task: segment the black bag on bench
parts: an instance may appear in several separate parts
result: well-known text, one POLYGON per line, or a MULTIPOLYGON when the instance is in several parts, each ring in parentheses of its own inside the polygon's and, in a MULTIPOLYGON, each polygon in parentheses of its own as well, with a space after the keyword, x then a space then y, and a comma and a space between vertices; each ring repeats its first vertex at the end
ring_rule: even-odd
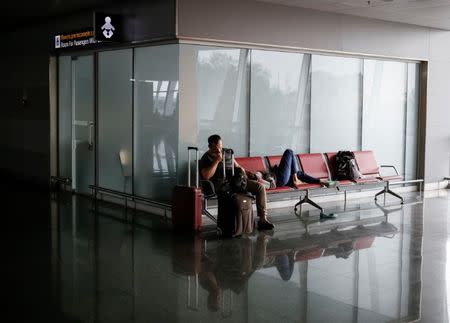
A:
POLYGON ((334 158, 335 158, 334 163, 334 172, 335 178, 333 179, 340 180, 351 179, 352 177, 351 164, 351 160, 355 158, 354 153, 350 151, 339 151, 334 158))

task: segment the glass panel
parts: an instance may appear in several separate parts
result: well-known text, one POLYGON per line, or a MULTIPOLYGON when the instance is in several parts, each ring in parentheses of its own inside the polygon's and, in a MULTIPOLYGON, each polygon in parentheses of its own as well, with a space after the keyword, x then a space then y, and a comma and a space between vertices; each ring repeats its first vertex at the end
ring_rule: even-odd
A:
POLYGON ((312 55, 311 125, 310 130, 311 139, 310 146, 310 152, 331 152, 341 150, 358 150, 360 146, 361 110, 361 59, 312 55))
POLYGON ((297 152, 309 152, 310 92, 310 78, 309 80, 311 56, 306 54, 300 54, 253 50, 251 55, 251 66, 250 145, 250 155, 269 155, 282 154, 286 148, 290 148, 297 152))
POLYGON ((418 113, 419 91, 419 64, 415 63, 408 63, 407 103, 406 120, 406 133, 405 156, 405 180, 416 179, 417 148, 418 113))
POLYGON ((178 59, 178 45, 169 45, 135 49, 135 73, 134 104, 135 108, 134 119, 134 194, 158 200, 170 200, 173 188, 176 183, 178 150, 178 59))
POLYGON ((364 93, 363 116, 362 149, 367 150, 373 150, 375 154, 378 164, 394 165, 401 175, 404 173, 405 126, 406 96, 406 63, 388 61, 370 60, 364 60, 364 93))
POLYGON ((72 166, 72 125, 72 86, 71 82, 72 78, 71 67, 72 62, 70 56, 59 56, 58 71, 58 109, 59 107, 58 116, 58 130, 59 134, 58 138, 59 154, 59 176, 69 178, 71 178, 72 166))
POLYGON ((99 52, 98 63, 98 119, 99 135, 98 142, 99 186, 129 193, 133 191, 131 182, 132 172, 132 88, 131 83, 132 73, 132 49, 126 50, 99 52))
POLYGON ((207 138, 211 135, 216 133, 221 135, 225 147, 233 148, 237 156, 248 156, 248 79, 249 75, 248 62, 248 49, 227 49, 199 46, 194 46, 197 65, 196 67, 197 95, 198 131, 197 144, 201 151, 207 150, 207 138))
POLYGON ((94 136, 95 132, 94 125, 94 82, 93 55, 81 56, 72 60, 72 86, 73 128, 73 141, 72 180, 73 178, 72 186, 77 192, 88 194, 90 193, 88 186, 94 184, 94 136))

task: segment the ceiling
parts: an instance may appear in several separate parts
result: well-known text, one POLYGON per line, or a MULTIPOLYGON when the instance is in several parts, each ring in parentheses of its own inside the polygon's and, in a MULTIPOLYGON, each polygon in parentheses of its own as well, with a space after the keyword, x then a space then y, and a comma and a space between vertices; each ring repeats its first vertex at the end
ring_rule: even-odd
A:
POLYGON ((371 18, 435 28, 439 29, 450 30, 450 0, 373 0, 369 1, 365 0, 256 0, 258 1, 295 7, 309 8, 311 9, 330 12, 371 18))
MULTIPOLYGON (((337 13, 410 24, 441 29, 450 30, 450 0, 325 0, 255 0, 257 1, 296 7, 300 7, 337 13)), ((123 2, 119 0, 42 0, 38 1, 26 0, 8 0, 2 2, 0 13, 0 31, 15 29, 41 21, 56 16, 90 10, 94 8, 123 2)), ((128 0, 127 3, 144 1, 149 2, 166 0, 128 0)))
MULTIPOLYGON (((75 14, 81 12, 92 10, 95 8, 113 4, 120 3, 120 0, 41 0, 37 1, 27 0, 5 0, 7 1, 2 1, 0 13, 0 32, 5 31, 18 29, 28 25, 32 25, 44 21, 48 21, 51 17, 63 16, 69 14, 75 14)), ((136 2, 140 0, 128 0, 128 2, 136 2)), ((150 2, 154 0, 146 0, 150 2)))

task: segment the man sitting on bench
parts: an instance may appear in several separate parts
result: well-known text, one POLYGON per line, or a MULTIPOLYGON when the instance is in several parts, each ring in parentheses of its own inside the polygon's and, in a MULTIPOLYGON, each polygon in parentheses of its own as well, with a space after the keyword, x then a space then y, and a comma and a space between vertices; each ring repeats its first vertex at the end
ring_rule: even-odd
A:
MULTIPOLYGON (((223 176, 222 149, 222 138, 216 134, 210 136, 208 139, 208 150, 202 157, 199 163, 200 176, 205 180, 210 180, 214 185, 217 191, 221 183, 221 180, 223 176)), ((256 196, 257 217, 259 217, 258 226, 258 230, 272 230, 275 226, 267 220, 267 212, 266 191, 263 185, 254 180, 249 179, 247 182, 247 191, 256 196)), ((234 166, 241 169, 245 174, 245 170, 234 160, 234 166)))

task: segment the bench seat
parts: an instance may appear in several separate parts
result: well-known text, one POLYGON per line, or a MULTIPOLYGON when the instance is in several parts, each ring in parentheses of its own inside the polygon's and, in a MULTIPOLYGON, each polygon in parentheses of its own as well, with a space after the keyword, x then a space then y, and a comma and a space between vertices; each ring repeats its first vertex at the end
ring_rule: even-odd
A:
MULTIPOLYGON (((274 165, 278 165, 279 161, 281 160, 281 156, 271 156, 267 157, 270 166, 266 165, 263 158, 259 156, 255 157, 236 157, 236 162, 246 170, 250 171, 254 173, 258 172, 268 172, 270 168, 268 167, 273 167, 274 165)), ((268 194, 284 192, 290 192, 294 190, 294 188, 287 186, 278 187, 271 189, 267 189, 266 192, 268 194)))
POLYGON ((287 192, 290 192, 294 190, 292 187, 286 186, 283 186, 279 187, 266 189, 266 192, 269 193, 287 192))
POLYGON ((355 179, 352 180, 353 182, 358 184, 367 183, 377 183, 381 182, 379 178, 377 177, 367 177, 363 178, 355 179))
POLYGON ((399 181, 403 180, 403 177, 400 175, 392 175, 388 176, 381 176, 378 178, 384 181, 399 181))
MULTIPOLYGON (((344 192, 346 197, 347 188, 352 191, 352 186, 355 188, 362 187, 366 184, 375 185, 384 185, 384 190, 375 194, 375 200, 378 195, 388 193, 401 199, 403 204, 403 198, 389 189, 389 183, 402 181, 404 177, 400 176, 394 166, 380 165, 379 167, 372 151, 353 151, 358 169, 364 178, 356 179, 349 178, 347 179, 339 180, 336 189, 344 192), (395 174, 387 175, 381 174, 380 169, 385 167, 389 167, 395 169, 395 174)), ((334 169, 334 160, 337 153, 335 152, 322 153, 296 154, 295 159, 299 169, 308 175, 320 179, 332 180, 335 178, 334 169)), ((255 173, 257 172, 268 173, 272 168, 280 163, 282 155, 273 155, 269 156, 235 157, 236 162, 246 170, 255 173)), ((326 188, 323 184, 316 184, 302 183, 294 187, 286 186, 278 187, 271 189, 266 189, 267 195, 278 194, 283 194, 299 192, 307 192, 301 196, 300 201, 294 206, 297 211, 297 206, 307 202, 323 212, 322 208, 308 197, 311 190, 326 188)), ((215 198, 215 194, 213 190, 211 195, 204 195, 205 199, 215 198)))
POLYGON ((374 179, 384 181, 388 181, 403 180, 403 177, 399 174, 394 166, 386 166, 386 165, 379 167, 375 159, 373 151, 354 151, 355 159, 357 165, 359 170, 364 177, 369 180, 374 179), (392 175, 382 175, 379 169, 384 167, 389 167, 394 169, 396 174, 392 175))
POLYGON ((301 190, 312 189, 324 187, 320 184, 314 184, 305 183, 297 185, 296 184, 296 188, 299 190, 301 190))

